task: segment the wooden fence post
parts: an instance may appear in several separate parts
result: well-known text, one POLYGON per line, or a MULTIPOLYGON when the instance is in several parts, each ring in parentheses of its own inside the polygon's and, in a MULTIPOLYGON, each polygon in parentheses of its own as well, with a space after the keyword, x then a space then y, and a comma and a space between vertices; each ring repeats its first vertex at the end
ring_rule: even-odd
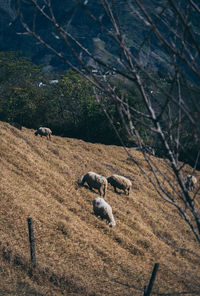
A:
POLYGON ((159 263, 155 263, 154 268, 152 273, 151 278, 149 282, 148 288, 146 289, 145 287, 144 296, 150 296, 153 286, 156 275, 159 265, 159 263))
POLYGON ((33 227, 33 222, 32 218, 27 218, 28 226, 29 234, 30 250, 31 261, 34 268, 36 266, 36 262, 35 249, 34 232, 33 227))

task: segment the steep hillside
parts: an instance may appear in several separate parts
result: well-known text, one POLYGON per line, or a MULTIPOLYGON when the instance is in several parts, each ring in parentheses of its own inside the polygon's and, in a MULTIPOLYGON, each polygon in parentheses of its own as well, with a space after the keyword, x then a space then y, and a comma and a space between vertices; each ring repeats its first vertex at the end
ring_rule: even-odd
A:
MULTIPOLYGON (((110 146, 87 143, 80 140, 53 136, 52 141, 34 136, 34 131, 25 128, 21 131, 6 123, 0 122, 0 204, 0 295, 88 295, 92 296, 115 295, 143 295, 143 287, 148 284, 155 261, 160 263, 153 291, 159 293, 191 292, 200 291, 200 253, 199 246, 186 224, 180 217, 176 210, 162 201, 144 176, 133 163, 127 160, 127 156, 122 147, 110 146), (106 176, 116 173, 129 177, 133 182, 133 189, 129 197, 122 194, 116 194, 110 186, 106 198, 112 207, 117 224, 115 228, 109 228, 107 224, 93 215, 92 201, 99 193, 88 190, 87 186, 81 187, 77 186, 77 179, 82 175, 91 170, 106 176), (36 248, 36 256, 37 264, 35 269, 31 269, 30 260, 27 223, 27 217, 33 217, 36 248)), ((145 168, 145 163, 141 154, 134 151, 134 156, 145 168)), ((168 174, 164 160, 155 159, 159 166, 168 174)))

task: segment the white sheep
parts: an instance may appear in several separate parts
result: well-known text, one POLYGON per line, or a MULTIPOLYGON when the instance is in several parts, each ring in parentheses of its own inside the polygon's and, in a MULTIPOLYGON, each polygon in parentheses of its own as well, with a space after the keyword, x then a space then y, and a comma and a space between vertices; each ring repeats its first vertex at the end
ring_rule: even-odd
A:
POLYGON ((39 128, 38 129, 35 133, 35 137, 36 136, 39 134, 42 138, 42 136, 46 136, 47 138, 47 139, 51 140, 52 131, 48 128, 44 127, 41 127, 39 128))
POLYGON ((115 220, 113 215, 111 206, 102 198, 100 197, 96 197, 93 201, 93 209, 94 213, 98 218, 99 216, 102 220, 105 219, 106 219, 110 227, 114 227, 116 224, 115 220))
POLYGON ((84 175, 78 180, 78 184, 80 185, 84 185, 85 181, 87 183, 91 191, 93 188, 98 189, 98 191, 101 196, 105 196, 107 189, 108 183, 106 178, 100 175, 95 173, 95 172, 90 171, 84 175))
POLYGON ((117 192, 116 188, 118 188, 124 190, 124 193, 128 195, 129 195, 131 187, 132 187, 132 183, 129 179, 124 177, 125 176, 115 175, 117 174, 113 175, 107 178, 108 183, 112 186, 114 187, 115 192, 117 192))
POLYGON ((191 175, 187 175, 185 183, 185 185, 188 191, 193 191, 196 183, 197 183, 197 180, 195 176, 191 175))

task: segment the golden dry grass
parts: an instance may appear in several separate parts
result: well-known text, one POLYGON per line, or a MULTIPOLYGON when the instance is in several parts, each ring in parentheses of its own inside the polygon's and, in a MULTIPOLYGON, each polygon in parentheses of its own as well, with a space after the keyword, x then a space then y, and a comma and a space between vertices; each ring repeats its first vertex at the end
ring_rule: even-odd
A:
MULTIPOLYGON (((188 227, 174 208, 163 202, 150 184, 147 179, 132 162, 127 160, 127 156, 122 147, 93 144, 79 140, 53 136, 51 142, 45 138, 34 137, 34 131, 24 128, 20 131, 6 123, 0 122, 0 204, 0 295, 88 295, 92 296, 117 295, 143 295, 142 288, 148 284, 155 261, 160 265, 153 292, 166 293, 200 290, 200 252, 198 244, 188 227), (112 206, 117 226, 110 229, 107 224, 93 215, 92 201, 99 193, 90 191, 87 187, 78 187, 77 180, 80 176, 91 170, 106 176, 116 173, 129 177, 133 182, 133 189, 129 197, 122 194, 116 194, 110 186, 105 200, 112 206), (31 269, 30 260, 27 223, 27 217, 32 217, 34 221, 37 265, 35 269, 31 269)), ((166 173, 170 174, 165 161, 161 159, 154 160, 166 173)), ((140 152, 133 151, 135 158, 145 167, 145 163, 140 152)), ((197 171, 198 180, 200 175, 197 171)))

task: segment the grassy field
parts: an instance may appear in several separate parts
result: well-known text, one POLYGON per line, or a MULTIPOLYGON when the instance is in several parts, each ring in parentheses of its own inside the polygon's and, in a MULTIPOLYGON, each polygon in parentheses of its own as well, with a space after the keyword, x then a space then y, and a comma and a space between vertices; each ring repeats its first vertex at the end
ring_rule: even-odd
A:
MULTIPOLYGON (((25 128, 21 131, 6 123, 0 122, 0 276, 0 295, 50 295, 54 296, 69 295, 107 296, 112 295, 143 295, 143 287, 148 284, 155 261, 160 263, 154 287, 153 292, 162 294, 189 291, 188 295, 200 294, 200 248, 189 228, 174 208, 163 202, 147 179, 133 162, 127 159, 127 155, 122 147, 87 143, 82 140, 53 136, 51 142, 44 138, 34 136, 34 131, 25 128), (91 191, 86 186, 80 187, 77 183, 78 178, 90 170, 107 177, 113 173, 117 173, 129 177, 133 182, 133 189, 128 197, 122 192, 116 194, 110 186, 105 199, 112 207, 117 226, 113 228, 109 228, 105 221, 101 221, 93 214, 92 201, 98 195, 98 191, 91 191), (27 222, 28 217, 33 217, 36 249, 37 268, 31 268, 27 222)), ((171 173, 164 159, 154 159, 167 175, 171 173)), ((140 152, 132 151, 133 155, 145 169, 146 164, 140 152)), ((196 176, 200 181, 200 172, 196 176)), ((187 166, 189 172, 191 167, 187 166)))

